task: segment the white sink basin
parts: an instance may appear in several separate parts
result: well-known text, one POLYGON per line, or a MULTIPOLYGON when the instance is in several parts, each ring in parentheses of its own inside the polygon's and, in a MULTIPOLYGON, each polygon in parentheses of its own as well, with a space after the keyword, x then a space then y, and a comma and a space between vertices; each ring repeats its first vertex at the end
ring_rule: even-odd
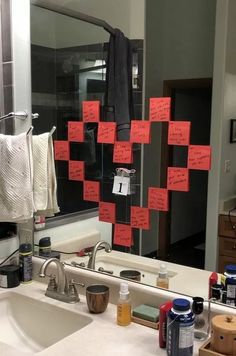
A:
MULTIPOLYGON (((97 271, 101 266, 105 270, 109 270, 113 271, 113 275, 120 276, 120 272, 123 270, 135 270, 141 272, 141 282, 149 285, 156 286, 156 280, 159 272, 159 268, 140 262, 129 259, 126 256, 126 259, 114 256, 112 253, 106 253, 102 255, 98 253, 96 257, 95 267, 97 271)), ((178 274, 173 271, 168 270, 168 277, 171 278, 178 274)))
POLYGON ((27 353, 36 353, 50 346, 66 337, 91 323, 92 319, 89 317, 82 314, 78 314, 44 302, 28 297, 12 292, 8 292, 0 295, 0 343, 3 343, 15 348, 20 352, 27 353))

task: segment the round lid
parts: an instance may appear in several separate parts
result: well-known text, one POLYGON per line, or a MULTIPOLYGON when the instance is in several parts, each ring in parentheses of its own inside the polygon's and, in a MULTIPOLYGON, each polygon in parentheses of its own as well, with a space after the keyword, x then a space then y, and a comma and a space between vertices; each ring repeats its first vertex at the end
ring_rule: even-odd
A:
POLYGON ((40 239, 39 242, 39 246, 42 247, 47 247, 51 246, 51 241, 50 237, 44 237, 40 239))
POLYGON ((1 266, 0 269, 0 274, 4 275, 8 275, 10 273, 14 272, 18 272, 19 270, 19 266, 13 265, 3 265, 5 266, 1 266))
POLYGON ((204 304, 204 299, 201 297, 193 297, 192 310, 194 314, 198 314, 197 315, 202 313, 204 308, 203 302, 204 304))
POLYGON ((190 309, 190 302, 188 300, 180 298, 176 299, 174 299, 173 302, 173 308, 178 311, 186 311, 190 309))
POLYGON ((230 264, 231 265, 226 265, 225 268, 226 273, 232 274, 236 274, 236 265, 230 264))
POLYGON ((25 243, 20 245, 19 250, 21 253, 25 253, 32 252, 32 245, 29 243, 25 243))
POLYGON ((212 318, 212 328, 215 329, 231 333, 236 333, 236 316, 228 315, 217 315, 212 318))

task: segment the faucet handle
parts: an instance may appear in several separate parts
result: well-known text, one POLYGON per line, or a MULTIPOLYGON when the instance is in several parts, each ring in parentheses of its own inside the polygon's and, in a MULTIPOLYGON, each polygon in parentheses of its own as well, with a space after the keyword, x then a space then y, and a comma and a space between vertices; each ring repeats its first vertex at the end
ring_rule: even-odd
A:
POLYGON ((72 278, 69 282, 69 285, 77 285, 83 287, 85 287, 85 285, 86 284, 77 282, 73 279, 72 278))
POLYGON ((82 283, 79 283, 75 281, 72 278, 69 282, 68 287, 69 287, 68 289, 68 293, 70 297, 73 302, 79 302, 80 300, 80 299, 76 286, 77 285, 84 287, 86 285, 82 283))
POLYGON ((47 290, 54 291, 56 291, 58 286, 56 281, 56 277, 55 275, 51 275, 49 276, 50 278, 48 285, 47 290))

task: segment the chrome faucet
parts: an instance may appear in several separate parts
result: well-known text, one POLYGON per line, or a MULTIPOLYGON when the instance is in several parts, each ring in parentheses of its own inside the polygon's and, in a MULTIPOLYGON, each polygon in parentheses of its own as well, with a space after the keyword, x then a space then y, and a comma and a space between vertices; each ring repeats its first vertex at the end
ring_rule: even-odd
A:
POLYGON ((70 303, 75 303, 79 301, 79 296, 75 285, 79 285, 84 287, 84 284, 75 282, 74 279, 68 282, 63 263, 56 258, 49 258, 42 264, 39 272, 39 276, 43 278, 46 277, 46 271, 49 265, 54 262, 57 267, 57 281, 55 275, 49 275, 50 279, 45 295, 51 298, 65 302, 70 303))
POLYGON ((98 250, 100 246, 104 246, 107 253, 109 253, 113 250, 112 249, 109 243, 105 241, 101 240, 102 241, 97 242, 92 251, 89 259, 87 267, 91 269, 95 270, 95 265, 96 255, 98 250))

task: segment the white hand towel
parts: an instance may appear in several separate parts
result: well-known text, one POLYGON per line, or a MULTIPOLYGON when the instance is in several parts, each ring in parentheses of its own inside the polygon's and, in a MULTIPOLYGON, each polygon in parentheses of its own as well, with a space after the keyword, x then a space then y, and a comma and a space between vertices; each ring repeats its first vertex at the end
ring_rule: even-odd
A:
POLYGON ((59 208, 57 202, 57 186, 55 170, 55 165, 54 158, 52 137, 49 133, 45 133, 40 135, 33 135, 33 164, 34 170, 33 179, 34 201, 36 214, 41 215, 47 217, 54 216, 55 213, 59 212, 59 208))
POLYGON ((0 171, 0 221, 9 222, 24 222, 33 217, 34 208, 33 199, 32 166, 31 135, 23 134, 13 136, 0 134, 0 162, 1 166, 0 171))

